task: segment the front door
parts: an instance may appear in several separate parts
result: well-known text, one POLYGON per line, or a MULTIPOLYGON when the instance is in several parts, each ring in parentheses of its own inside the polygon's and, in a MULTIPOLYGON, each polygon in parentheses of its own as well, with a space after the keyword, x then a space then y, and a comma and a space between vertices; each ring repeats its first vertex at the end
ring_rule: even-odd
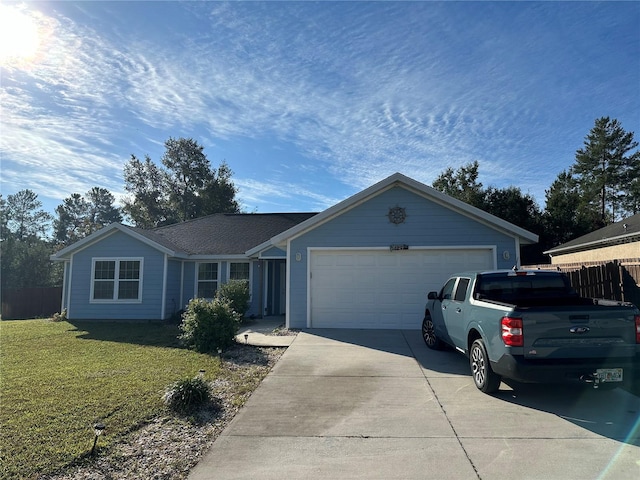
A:
POLYGON ((266 282, 265 287, 265 296, 266 300, 265 311, 265 315, 281 315, 285 314, 286 308, 286 264, 285 260, 270 260, 266 262, 265 277, 266 282))
POLYGON ((278 313, 283 316, 286 312, 286 265, 284 261, 280 265, 279 290, 279 309, 278 313))

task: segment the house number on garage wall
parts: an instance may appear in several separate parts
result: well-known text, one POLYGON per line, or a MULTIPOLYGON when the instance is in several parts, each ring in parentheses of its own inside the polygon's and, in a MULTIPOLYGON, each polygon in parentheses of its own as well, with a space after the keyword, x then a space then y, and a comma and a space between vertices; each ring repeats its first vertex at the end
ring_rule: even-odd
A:
POLYGON ((397 206, 389 209, 388 217, 390 222, 396 224, 396 225, 400 224, 404 222, 406 218, 406 212, 404 208, 397 206))

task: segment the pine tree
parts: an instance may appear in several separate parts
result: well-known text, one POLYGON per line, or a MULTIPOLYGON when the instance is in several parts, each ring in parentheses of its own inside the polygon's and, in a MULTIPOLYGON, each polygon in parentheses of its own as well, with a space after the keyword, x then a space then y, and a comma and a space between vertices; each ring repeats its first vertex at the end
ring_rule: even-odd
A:
POLYGON ((640 157, 637 152, 629 153, 639 145, 634 139, 634 132, 626 132, 618 120, 607 117, 596 119, 594 126, 586 137, 583 148, 577 150, 574 164, 571 171, 575 176, 580 187, 582 206, 587 209, 589 205, 598 205, 600 227, 625 216, 633 211, 634 207, 638 205, 638 177, 640 157))

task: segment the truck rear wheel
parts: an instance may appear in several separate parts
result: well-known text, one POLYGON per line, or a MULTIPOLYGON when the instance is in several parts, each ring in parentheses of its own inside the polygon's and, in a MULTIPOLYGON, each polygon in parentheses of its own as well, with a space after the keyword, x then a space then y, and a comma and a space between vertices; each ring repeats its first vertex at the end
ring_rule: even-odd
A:
POLYGON ((423 339, 426 345, 431 349, 438 350, 442 348, 442 342, 436 335, 432 319, 431 319, 430 315, 426 315, 422 323, 422 333, 423 339))
POLYGON ((492 370, 483 340, 477 338, 472 344, 470 351, 469 358, 473 379, 476 387, 484 393, 492 393, 498 390, 501 382, 501 377, 492 370))

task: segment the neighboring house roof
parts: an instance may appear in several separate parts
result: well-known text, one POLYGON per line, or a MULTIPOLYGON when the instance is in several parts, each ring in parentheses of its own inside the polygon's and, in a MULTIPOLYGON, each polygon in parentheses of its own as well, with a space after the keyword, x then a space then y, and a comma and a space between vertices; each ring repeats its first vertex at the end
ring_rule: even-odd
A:
POLYGON ((184 257, 193 256, 240 255, 278 234, 317 214, 314 213, 279 213, 257 214, 226 214, 220 213, 150 230, 127 226, 115 223, 108 226, 63 249, 51 256, 52 260, 60 261, 68 258, 74 253, 118 231, 131 236, 171 256, 184 257))
POLYGON ((271 245, 282 246, 288 240, 308 231, 337 216, 361 204, 371 198, 383 192, 396 186, 402 186, 438 204, 474 219, 479 222, 518 238, 522 244, 530 244, 538 242, 538 235, 524 229, 443 193, 435 189, 399 173, 396 173, 324 211, 273 237, 270 241, 271 245))
POLYGON ((592 232, 560 245, 544 252, 546 254, 553 255, 564 254, 626 243, 636 242, 640 242, 640 213, 632 216, 592 232))

